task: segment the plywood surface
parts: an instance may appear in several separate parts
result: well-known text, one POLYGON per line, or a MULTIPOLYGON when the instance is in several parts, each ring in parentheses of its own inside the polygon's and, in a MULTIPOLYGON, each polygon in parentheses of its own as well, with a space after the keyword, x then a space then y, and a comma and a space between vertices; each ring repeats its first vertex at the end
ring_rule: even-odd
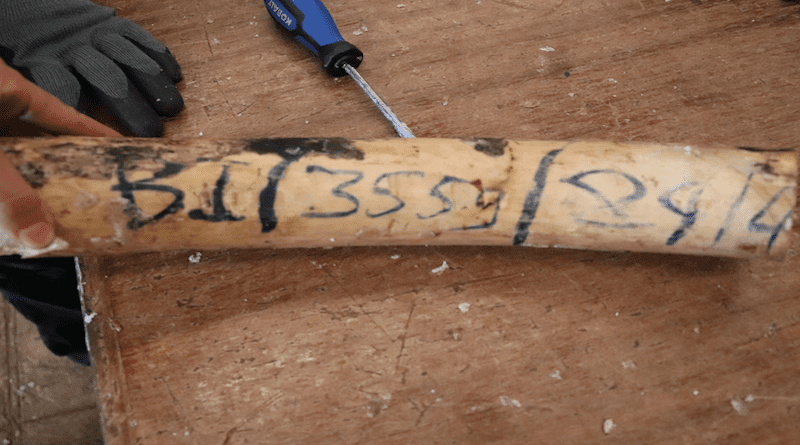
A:
MULTIPOLYGON (((783 262, 734 260, 668 255, 476 247, 401 247, 153 253, 121 257, 83 257, 87 309, 96 314, 90 323, 107 444, 274 443, 783 443, 799 434, 800 389, 797 379, 800 310, 797 272, 800 243, 794 228, 791 250, 783 262)), ((515 0, 421 1, 328 0, 328 6, 345 36, 367 54, 360 72, 420 137, 482 136, 521 139, 594 139, 776 148, 798 146, 799 51, 800 5, 784 1, 531 1, 515 0)), ((278 33, 259 0, 106 1, 162 39, 181 62, 185 78, 180 87, 188 108, 167 125, 167 137, 339 136, 363 139, 393 137, 392 128, 352 82, 327 78, 306 51, 278 33)))

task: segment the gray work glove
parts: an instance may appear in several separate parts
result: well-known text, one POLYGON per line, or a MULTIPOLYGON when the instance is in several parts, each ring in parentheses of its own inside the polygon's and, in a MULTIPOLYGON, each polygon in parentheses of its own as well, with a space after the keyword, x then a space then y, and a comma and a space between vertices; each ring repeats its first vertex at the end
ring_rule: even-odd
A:
POLYGON ((159 115, 174 116, 183 109, 183 99, 174 84, 181 79, 180 67, 166 46, 136 24, 116 17, 113 9, 96 5, 86 0, 0 0, 0 57, 36 84, 69 105, 83 111, 87 100, 96 100, 135 136, 157 137, 162 135, 164 127, 159 115))

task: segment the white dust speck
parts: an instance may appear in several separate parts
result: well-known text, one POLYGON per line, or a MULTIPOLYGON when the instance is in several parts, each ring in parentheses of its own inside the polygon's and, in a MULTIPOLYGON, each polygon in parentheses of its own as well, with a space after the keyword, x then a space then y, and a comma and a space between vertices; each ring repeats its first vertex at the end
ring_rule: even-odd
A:
POLYGON ((335 242, 335 238, 330 238, 330 242, 335 242))
POLYGON ((603 421, 603 431, 605 434, 609 434, 617 425, 614 423, 612 419, 607 419, 603 421))
POLYGON ((745 398, 746 403, 747 402, 753 402, 755 399, 755 397, 751 394, 745 398))
POLYGON ((469 309, 471 305, 470 304, 465 302, 458 305, 458 309, 463 313, 466 313, 469 309))
POLYGON ((693 393, 693 395, 698 396, 700 392, 698 390, 694 390, 693 393))
POLYGON ((212 41, 212 43, 216 44, 220 44, 221 42, 216 38, 215 37, 212 41))
POLYGON ((395 6, 398 8, 403 8, 407 6, 404 4, 399 4, 395 6))
POLYGON ((737 398, 730 400, 730 403, 733 408, 738 414, 743 416, 748 414, 749 411, 742 400, 738 398, 737 398))
POLYGON ((521 405, 519 401, 515 399, 513 399, 503 395, 504 396, 500 396, 500 401, 503 406, 511 406, 519 408, 521 405))
POLYGON ((555 370, 553 373, 549 374, 550 377, 556 379, 560 380, 563 378, 560 376, 560 372, 559 370, 555 370))
POLYGON ((24 385, 20 386, 16 391, 16 393, 18 396, 22 396, 25 392, 26 390, 31 389, 34 387, 33 381, 27 385, 28 386, 24 385))
POLYGON ((199 132, 199 136, 203 136, 203 132, 199 132))
POLYGON ((400 258, 400 255, 399 255, 395 254, 397 255, 393 255, 392 254, 391 259, 396 260, 400 258))
POLYGON ((357 30, 352 33, 357 36, 362 34, 367 31, 368 31, 368 28, 366 26, 362 26, 357 30))
POLYGON ((555 49, 551 47, 547 46, 539 49, 542 51, 548 52, 552 52, 556 50, 555 49))
POLYGON ((613 83, 617 83, 617 81, 615 79, 611 78, 609 78, 608 81, 613 83))
POLYGON ((435 274, 439 274, 443 272, 449 268, 449 267, 446 261, 445 260, 441 266, 431 270, 431 272, 435 274))
POLYGON ((10 445, 11 443, 9 439, 4 439, 2 443, 4 445, 10 445))
POLYGON ((636 367, 635 361, 629 360, 627 361, 622 362, 622 366, 627 369, 631 369, 636 367))
POLYGON ((200 262, 202 257, 202 253, 200 252, 198 252, 193 255, 189 256, 188 258, 190 262, 196 264, 200 262))
POLYGON ((84 315, 84 323, 86 324, 90 324, 94 318, 95 317, 97 316, 97 313, 96 313, 92 312, 94 313, 84 315))

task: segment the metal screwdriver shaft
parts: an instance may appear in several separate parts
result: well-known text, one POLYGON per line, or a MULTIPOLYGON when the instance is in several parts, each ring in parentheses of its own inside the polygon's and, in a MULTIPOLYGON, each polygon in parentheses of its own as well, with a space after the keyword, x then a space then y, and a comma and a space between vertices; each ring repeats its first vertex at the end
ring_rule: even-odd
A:
POLYGON ((323 67, 327 73, 335 77, 339 77, 349 74, 359 86, 370 98, 392 124, 399 135, 404 138, 414 138, 412 132, 391 110, 386 104, 358 73, 356 69, 363 59, 363 53, 357 48, 343 39, 330 14, 320 0, 264 0, 266 8, 275 21, 285 29, 300 43, 317 55, 323 67))
POLYGON ((413 138, 415 137, 409 127, 400 120, 383 100, 376 93, 356 70, 357 69, 346 63, 342 65, 345 70, 368 96, 387 119, 391 122, 398 134, 400 136, 404 138, 413 138))

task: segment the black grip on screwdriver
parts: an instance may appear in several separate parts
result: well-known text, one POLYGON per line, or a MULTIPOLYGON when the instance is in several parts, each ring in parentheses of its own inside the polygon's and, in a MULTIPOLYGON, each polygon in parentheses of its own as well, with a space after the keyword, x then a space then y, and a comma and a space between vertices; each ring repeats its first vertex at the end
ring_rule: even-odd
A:
POLYGON ((291 34, 298 41, 319 57, 320 62, 327 73, 335 77, 347 75, 342 65, 347 64, 355 68, 359 66, 363 59, 363 53, 355 46, 344 40, 327 8, 318 0, 264 0, 266 8, 275 21, 291 34))

